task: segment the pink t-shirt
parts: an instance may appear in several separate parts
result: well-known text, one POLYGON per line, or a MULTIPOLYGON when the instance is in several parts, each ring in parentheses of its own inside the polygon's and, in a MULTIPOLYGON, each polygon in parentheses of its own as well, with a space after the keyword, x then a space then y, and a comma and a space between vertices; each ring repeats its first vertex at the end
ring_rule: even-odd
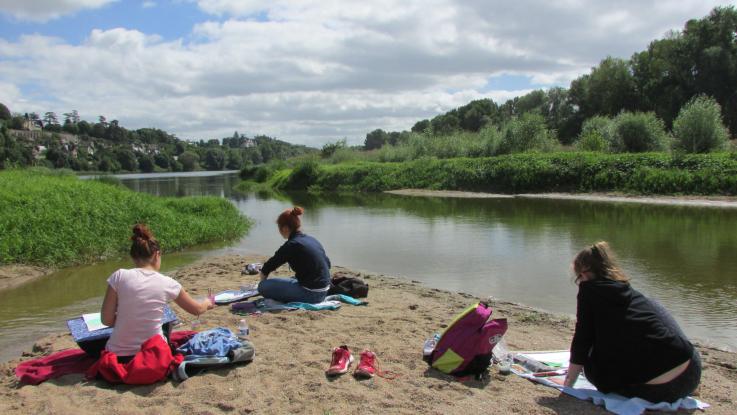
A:
POLYGON ((118 299, 116 320, 113 332, 106 345, 107 350, 121 356, 130 356, 136 354, 140 349, 141 344, 156 334, 163 335, 162 328, 162 322, 165 304, 179 296, 182 286, 176 281, 155 271, 137 269, 120 269, 112 274, 108 279, 108 285, 116 291, 118 299))

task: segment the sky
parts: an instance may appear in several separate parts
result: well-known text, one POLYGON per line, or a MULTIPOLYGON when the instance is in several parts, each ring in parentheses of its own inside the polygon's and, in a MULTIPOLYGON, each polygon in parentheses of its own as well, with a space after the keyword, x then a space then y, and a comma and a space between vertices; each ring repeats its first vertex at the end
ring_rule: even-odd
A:
POLYGON ((317 147, 344 138, 351 144, 362 144, 366 134, 378 127, 389 131, 410 129, 414 123, 484 97, 500 103, 534 89, 567 85, 607 56, 627 58, 670 31, 681 29, 688 19, 705 17, 714 6, 735 5, 737 1, 685 0, 561 0, 553 1, 531 0, 269 0, 0 0, 0 100, 14 112, 62 113, 77 109, 84 120, 94 121, 101 114, 129 129, 155 127, 192 140, 231 137, 234 131, 250 136, 264 134, 294 143, 317 147))

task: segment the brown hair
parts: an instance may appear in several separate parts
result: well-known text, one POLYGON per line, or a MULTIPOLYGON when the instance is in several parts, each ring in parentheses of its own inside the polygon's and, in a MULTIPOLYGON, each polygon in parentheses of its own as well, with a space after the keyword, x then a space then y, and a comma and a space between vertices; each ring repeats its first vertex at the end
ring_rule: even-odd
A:
POLYGON ((603 241, 600 241, 580 251, 575 258, 573 262, 574 270, 576 277, 575 282, 579 283, 581 279, 581 273, 585 270, 591 272, 595 279, 605 278, 625 283, 629 283, 629 278, 617 265, 615 256, 608 243, 603 241))
POLYGON ((135 261, 149 261, 154 256, 156 252, 160 252, 160 247, 159 243, 155 238, 150 230, 143 224, 136 224, 132 230, 133 234, 130 238, 132 242, 130 253, 131 258, 135 261))
POLYGON ((290 231, 290 233, 294 232, 300 229, 301 225, 301 221, 299 217, 304 211, 303 207, 296 206, 290 209, 287 209, 280 214, 276 222, 279 228, 287 227, 290 231))

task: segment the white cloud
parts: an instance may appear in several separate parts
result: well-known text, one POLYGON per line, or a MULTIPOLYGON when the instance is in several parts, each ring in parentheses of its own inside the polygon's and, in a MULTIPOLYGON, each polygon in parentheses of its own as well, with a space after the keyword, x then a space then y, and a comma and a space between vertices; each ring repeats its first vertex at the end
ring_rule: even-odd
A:
MULTIPOLYGON (((161 37, 123 28, 94 31, 79 45, 40 35, 22 36, 16 43, 0 39, 0 87, 4 83, 25 91, 30 84, 42 91, 32 100, 49 106, 43 109, 64 112, 74 108, 91 120, 101 113, 130 127, 156 126, 188 138, 208 138, 231 135, 234 129, 247 134, 265 133, 295 142, 317 145, 343 137, 356 144, 373 128, 408 129, 416 121, 486 96, 498 102, 528 91, 488 90, 488 79, 503 74, 521 75, 540 85, 564 85, 609 55, 627 58, 670 29, 680 28, 687 19, 704 16, 718 1, 625 1, 614 6, 604 1, 561 0, 556 3, 526 0, 489 2, 480 0, 374 1, 251 1, 199 0, 199 8, 221 19, 197 24, 188 38, 165 42, 161 37)), ((9 100, 0 95, 12 108, 27 105, 31 98, 14 95, 9 100)))
POLYGON ((102 7, 118 0, 0 0, 0 13, 9 15, 19 20, 38 22, 44 22, 77 12, 86 9, 94 9, 102 7))
POLYGON ((143 8, 152 8, 157 6, 157 3, 154 1, 144 1, 141 6, 143 8))

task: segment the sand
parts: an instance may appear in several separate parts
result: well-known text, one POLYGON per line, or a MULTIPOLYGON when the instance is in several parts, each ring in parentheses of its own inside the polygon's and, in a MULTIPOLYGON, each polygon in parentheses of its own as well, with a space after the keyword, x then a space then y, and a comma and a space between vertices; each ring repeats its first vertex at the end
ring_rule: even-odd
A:
POLYGON ((562 193, 558 192, 521 194, 503 194, 476 192, 420 189, 401 189, 388 191, 385 193, 408 196, 423 197, 435 197, 496 199, 517 198, 538 199, 571 200, 612 203, 633 203, 655 205, 698 207, 725 208, 732 209, 737 208, 737 196, 705 196, 683 195, 676 196, 660 195, 652 195, 648 196, 617 193, 562 193))
POLYGON ((0 290, 11 289, 48 274, 53 270, 36 266, 14 264, 0 266, 0 290))
MULTIPOLYGON (((85 381, 81 375, 70 375, 35 386, 19 386, 11 371, 17 362, 75 346, 69 335, 62 333, 41 339, 19 359, 0 365, 0 414, 160 414, 252 414, 302 413, 307 414, 454 414, 500 413, 541 414, 604 414, 605 410, 512 375, 503 377, 493 367, 490 382, 471 381, 461 382, 428 368, 421 358, 422 343, 427 336, 443 328, 456 313, 478 300, 469 295, 428 288, 418 282, 380 275, 359 274, 346 269, 334 268, 334 272, 357 276, 370 283, 369 305, 365 307, 343 306, 340 310, 316 312, 298 311, 247 317, 257 355, 252 363, 198 375, 180 384, 169 381, 147 386, 113 386, 101 381, 85 381), (325 378, 324 371, 329 364, 332 348, 346 343, 356 355, 365 347, 376 352, 382 369, 399 373, 397 380, 379 378, 358 381, 349 374, 333 379, 325 378)), ((506 339, 512 350, 547 350, 568 348, 574 324, 569 317, 552 315, 519 305, 493 301, 496 317, 507 317, 511 324, 506 339)), ((737 373, 735 354, 699 347, 705 361, 702 385, 698 393, 701 399, 712 404, 707 414, 734 414, 737 400, 737 373)), ((257 282, 255 277, 241 276, 240 271, 245 263, 261 261, 265 258, 231 256, 204 259, 171 274, 195 295, 205 294, 208 287, 218 290, 234 288, 241 284, 257 282)), ((206 327, 226 326, 234 330, 240 317, 232 315, 227 307, 219 307, 202 316, 206 327)), ((192 317, 174 307, 184 322, 179 329, 189 329, 192 317)), ((288 275, 288 270, 282 267, 276 275, 288 275)))

